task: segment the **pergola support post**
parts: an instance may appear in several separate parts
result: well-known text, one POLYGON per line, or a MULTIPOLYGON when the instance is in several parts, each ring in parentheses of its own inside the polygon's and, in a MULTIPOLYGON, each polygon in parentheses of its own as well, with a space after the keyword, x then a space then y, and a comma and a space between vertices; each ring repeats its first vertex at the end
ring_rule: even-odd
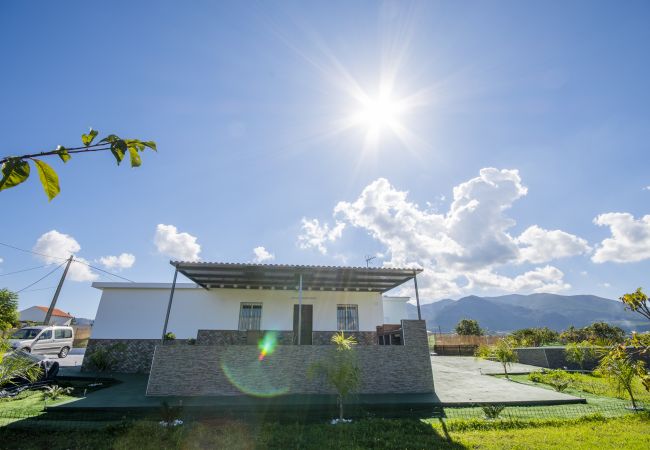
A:
POLYGON ((298 337, 297 341, 298 345, 301 345, 301 341, 302 315, 302 308, 303 286, 303 280, 302 273, 300 273, 299 276, 299 290, 298 295, 299 299, 298 318, 298 337))
POLYGON ((419 297, 419 293, 417 279, 417 271, 413 271, 413 277, 415 288, 416 301, 418 317, 418 320, 421 320, 421 313, 419 297))
POLYGON ((175 289, 177 278, 178 272, 178 268, 179 267, 175 266, 175 270, 172 285, 169 299, 165 318, 163 330, 162 335, 162 341, 164 342, 167 331, 168 323, 175 289))

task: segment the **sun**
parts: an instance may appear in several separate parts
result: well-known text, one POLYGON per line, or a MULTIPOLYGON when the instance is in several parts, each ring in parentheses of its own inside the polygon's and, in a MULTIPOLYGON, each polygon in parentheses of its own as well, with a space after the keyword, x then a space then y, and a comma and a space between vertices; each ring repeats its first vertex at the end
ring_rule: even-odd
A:
POLYGON ((395 130, 400 127, 400 118, 402 111, 400 103, 387 94, 383 94, 376 98, 366 97, 360 100, 360 106, 357 112, 353 116, 352 120, 356 125, 365 127, 368 132, 378 133, 383 129, 390 129, 395 130))

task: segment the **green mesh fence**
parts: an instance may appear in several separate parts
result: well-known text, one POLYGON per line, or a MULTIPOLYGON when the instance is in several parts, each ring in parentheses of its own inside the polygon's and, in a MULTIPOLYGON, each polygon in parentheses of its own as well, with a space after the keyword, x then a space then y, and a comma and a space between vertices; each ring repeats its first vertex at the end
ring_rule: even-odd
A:
MULTIPOLYGON (((528 406, 480 405, 464 407, 434 407, 429 411, 419 414, 417 418, 427 421, 437 422, 441 419, 451 422, 461 420, 484 421, 491 424, 495 421, 526 421, 576 419, 594 416, 613 418, 639 413, 640 411, 633 410, 629 402, 621 401, 603 404, 593 403, 544 406, 528 406)), ((161 420, 155 413, 146 417, 130 416, 120 413, 112 413, 101 411, 63 412, 43 411, 39 412, 27 411, 3 411, 0 403, 0 427, 35 427, 42 428, 53 427, 58 429, 65 428, 102 428, 108 426, 119 426, 142 420, 154 422, 161 420)), ((187 411, 181 411, 178 418, 187 423, 203 420, 201 415, 194 415, 187 411)), ((638 407, 645 407, 646 415, 650 405, 641 405, 639 402, 638 407)), ((374 414, 360 417, 381 417, 381 415, 374 414)))

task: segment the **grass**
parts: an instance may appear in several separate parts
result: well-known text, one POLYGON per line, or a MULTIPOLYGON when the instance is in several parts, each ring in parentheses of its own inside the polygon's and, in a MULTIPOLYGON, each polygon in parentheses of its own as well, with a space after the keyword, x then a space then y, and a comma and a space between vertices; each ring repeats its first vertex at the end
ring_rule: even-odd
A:
MULTIPOLYGON (((625 404, 629 403, 629 395, 625 392, 619 393, 613 385, 605 378, 590 374, 574 373, 570 373, 571 383, 564 393, 585 398, 590 402, 600 402, 603 404, 615 404, 606 400, 611 399, 616 399, 625 400, 625 404)), ((650 404, 650 392, 646 391, 640 380, 636 379, 633 385, 633 391, 636 399, 641 402, 646 404, 650 404)), ((510 375, 511 380, 525 384, 533 385, 541 388, 552 389, 550 385, 542 383, 538 383, 530 381, 527 375, 510 375)))
MULTIPOLYGON (((45 404, 42 391, 25 391, 16 398, 12 399, 4 399, 0 400, 0 418, 2 418, 3 413, 17 413, 26 415, 37 414, 43 411, 45 404)), ((67 395, 62 395, 55 401, 49 400, 47 402, 47 406, 59 404, 74 398, 73 396, 67 395)))
POLYGON ((228 420, 202 421, 167 430, 153 422, 140 422, 130 425, 108 427, 101 430, 77 430, 73 432, 61 430, 13 429, 7 426, 0 431, 0 448, 24 449, 57 448, 86 449, 189 449, 212 448, 245 449, 359 449, 425 448, 458 449, 470 448, 491 449, 558 448, 641 449, 650 448, 650 420, 646 414, 636 414, 624 418, 610 419, 594 417, 565 421, 504 421, 488 422, 458 421, 445 428, 440 422, 427 423, 414 419, 367 419, 348 424, 334 426, 321 423, 304 424, 252 423, 228 420))

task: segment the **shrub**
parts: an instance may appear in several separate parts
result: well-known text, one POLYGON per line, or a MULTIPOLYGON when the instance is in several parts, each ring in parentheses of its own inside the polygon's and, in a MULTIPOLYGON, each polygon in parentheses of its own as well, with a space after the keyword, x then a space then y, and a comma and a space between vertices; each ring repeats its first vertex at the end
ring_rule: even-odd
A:
POLYGON ((498 404, 494 405, 486 405, 481 407, 487 419, 496 419, 504 409, 505 405, 501 404, 498 404))
POLYGON ((569 343, 566 347, 566 357, 567 361, 575 363, 579 365, 581 370, 584 371, 585 364, 596 360, 597 356, 597 349, 590 341, 583 341, 576 343, 569 343))
POLYGON ((570 373, 560 369, 556 369, 545 372, 532 372, 528 375, 528 379, 533 382, 546 384, 552 386, 555 391, 562 392, 571 385, 573 379, 570 373))
POLYGON ((172 341, 176 339, 176 338, 175 334, 171 332, 167 332, 164 336, 164 340, 167 341, 172 341))
POLYGON ((64 388, 57 385, 51 385, 53 386, 48 386, 44 388, 43 394, 43 398, 47 400, 56 400, 62 395, 68 395, 72 393, 73 389, 69 387, 64 388))
POLYGON ((524 346, 530 346, 537 347, 551 344, 559 340, 559 333, 546 327, 542 327, 538 328, 526 328, 517 330, 511 333, 512 338, 514 339, 517 345, 524 346))
POLYGON ((126 349, 126 344, 118 343, 105 347, 101 347, 93 350, 88 357, 91 368, 99 372, 104 372, 113 369, 119 360, 118 354, 123 353, 126 349))

